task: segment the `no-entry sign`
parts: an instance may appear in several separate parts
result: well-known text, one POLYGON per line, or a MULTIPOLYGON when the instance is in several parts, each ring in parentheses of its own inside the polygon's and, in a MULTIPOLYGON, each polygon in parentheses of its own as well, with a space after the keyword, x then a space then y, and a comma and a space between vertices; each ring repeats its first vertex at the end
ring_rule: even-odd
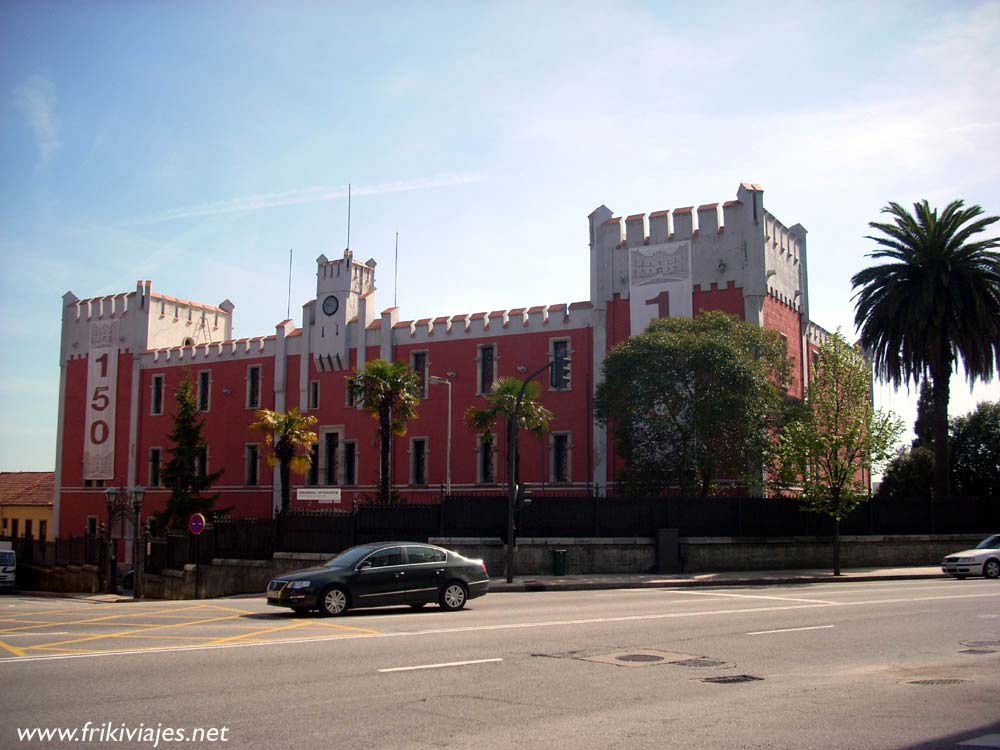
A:
POLYGON ((206 525, 206 520, 203 514, 199 513, 193 513, 190 518, 188 527, 191 534, 198 535, 203 531, 206 525))

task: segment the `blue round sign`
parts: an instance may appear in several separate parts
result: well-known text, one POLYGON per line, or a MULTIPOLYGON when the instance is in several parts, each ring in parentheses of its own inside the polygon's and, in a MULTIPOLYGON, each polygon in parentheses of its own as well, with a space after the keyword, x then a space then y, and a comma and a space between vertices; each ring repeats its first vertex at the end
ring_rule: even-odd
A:
POLYGON ((191 534, 198 535, 204 530, 206 524, 206 518, 200 513, 195 513, 190 518, 188 527, 191 534))

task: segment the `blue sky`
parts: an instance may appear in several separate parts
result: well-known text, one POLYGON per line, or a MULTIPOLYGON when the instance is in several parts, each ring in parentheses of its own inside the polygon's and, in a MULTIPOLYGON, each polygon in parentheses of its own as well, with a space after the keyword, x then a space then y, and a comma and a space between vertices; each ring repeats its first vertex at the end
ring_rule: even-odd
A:
MULTIPOLYGON (((354 184, 350 245, 357 255, 379 261, 379 307, 392 305, 393 236, 400 233, 398 302, 404 319, 579 300, 589 297, 586 215, 603 202, 620 215, 732 199, 740 180, 764 184, 766 206, 788 225, 800 222, 809 230, 811 315, 818 324, 853 334, 850 276, 865 265, 867 224, 887 201, 964 199, 1000 215, 1000 3, 978 3, 334 3, 58 2, 9 0, 0 5, 0 320, 6 345, 0 365, 0 393, 6 418, 0 428, 0 471, 54 467, 61 295, 87 297, 134 289, 136 279, 152 279, 154 291, 213 304, 233 300, 236 336, 267 335, 285 317, 289 249, 293 249, 292 316, 300 324, 301 304, 314 294, 316 256, 340 254, 346 243, 346 185, 354 184)), ((997 381, 973 391, 956 379, 952 392, 953 415, 1000 396, 997 381)), ((912 424, 914 395, 880 388, 876 399, 912 424)))

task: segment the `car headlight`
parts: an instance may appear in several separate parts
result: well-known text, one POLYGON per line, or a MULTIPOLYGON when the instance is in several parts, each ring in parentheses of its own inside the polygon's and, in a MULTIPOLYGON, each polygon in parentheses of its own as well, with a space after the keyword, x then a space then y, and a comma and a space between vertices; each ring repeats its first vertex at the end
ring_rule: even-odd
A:
POLYGON ((960 558, 958 562, 963 563, 974 563, 978 561, 976 557, 963 557, 965 558, 960 558))
POLYGON ((288 584, 288 589, 303 589, 308 588, 311 584, 311 582, 307 580, 296 580, 298 581, 293 581, 288 584))

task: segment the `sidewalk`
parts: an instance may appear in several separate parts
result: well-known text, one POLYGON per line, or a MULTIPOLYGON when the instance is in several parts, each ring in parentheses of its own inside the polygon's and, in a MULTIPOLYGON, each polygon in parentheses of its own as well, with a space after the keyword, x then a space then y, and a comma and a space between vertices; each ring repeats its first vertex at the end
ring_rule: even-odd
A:
MULTIPOLYGON (((830 569, 726 572, 679 574, 601 574, 554 576, 519 576, 509 585, 503 577, 491 577, 489 593, 555 591, 573 591, 611 589, 755 586, 819 583, 834 583, 926 579, 949 579, 937 565, 918 567, 862 568, 843 569, 840 577, 834 576, 830 569)), ((66 593, 26 591, 18 593, 31 596, 71 598, 97 603, 119 603, 136 601, 129 595, 66 593)), ((249 598, 264 597, 260 594, 240 594, 225 598, 249 598)))
POLYGON ((680 574, 648 574, 537 576, 516 577, 509 585, 503 577, 491 578, 489 593, 537 591, 569 591, 632 588, 664 588, 722 586, 754 586, 798 584, 921 579, 947 579, 939 566, 921 566, 919 567, 861 568, 842 569, 841 576, 833 576, 831 569, 724 572, 680 574))

